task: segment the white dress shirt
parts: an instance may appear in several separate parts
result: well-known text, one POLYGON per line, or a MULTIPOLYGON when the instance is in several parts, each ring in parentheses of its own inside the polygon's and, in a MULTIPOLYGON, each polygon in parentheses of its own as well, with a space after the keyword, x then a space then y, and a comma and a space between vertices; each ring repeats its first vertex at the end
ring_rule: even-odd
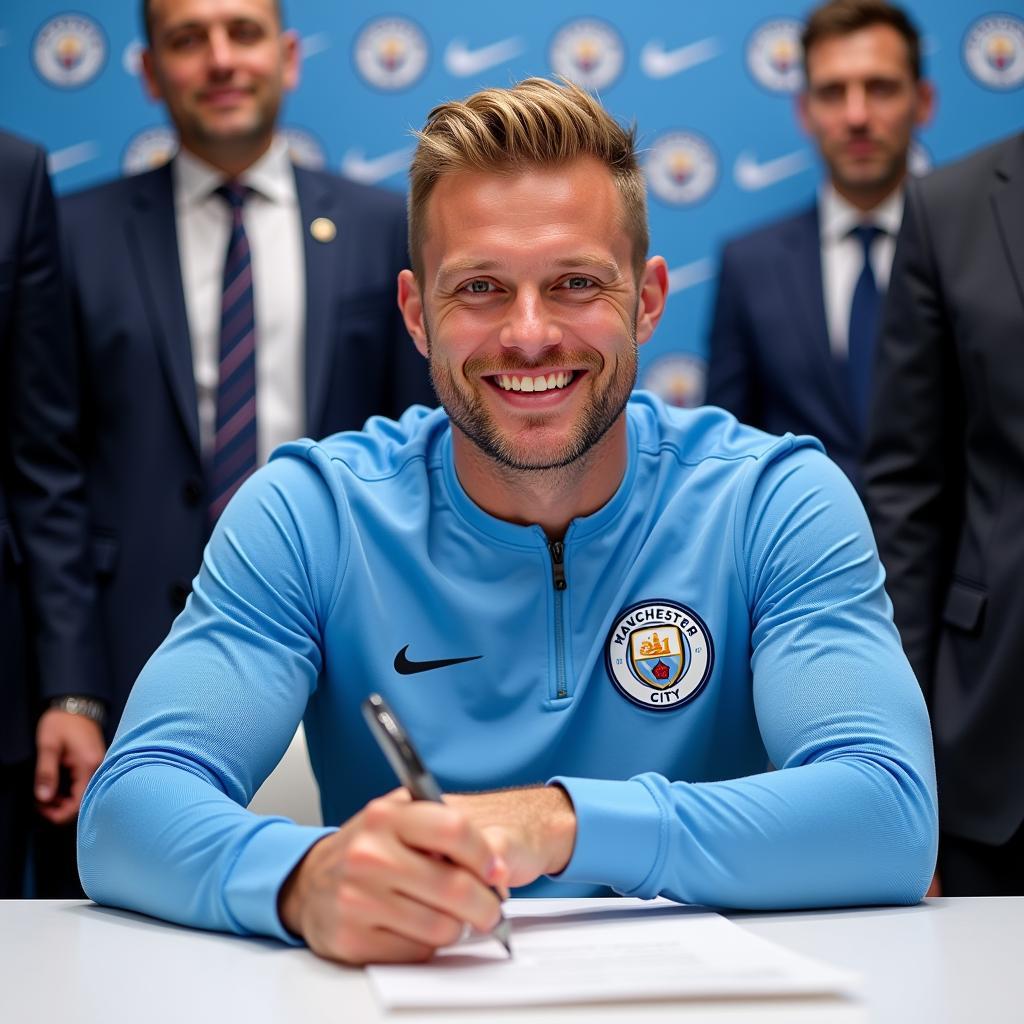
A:
POLYGON ((883 231, 871 245, 871 263, 877 287, 882 294, 887 289, 904 203, 903 189, 899 188, 867 214, 853 206, 838 193, 830 183, 825 183, 819 191, 818 207, 823 293, 827 327, 833 358, 845 362, 848 352, 848 328, 853 294, 863 266, 863 247, 858 239, 850 235, 851 230, 862 224, 873 224, 883 231))
MULTIPOLYGON (((305 434, 305 274, 302 226, 294 175, 285 141, 277 138, 267 153, 241 175, 239 180, 253 190, 245 202, 243 218, 251 254, 256 340, 256 395, 259 462, 263 463, 277 445, 305 434)), ((196 383, 201 447, 204 457, 211 457, 215 430, 219 358, 220 311, 224 265, 231 226, 230 205, 213 191, 225 181, 224 174, 182 149, 172 163, 178 248, 196 383)))

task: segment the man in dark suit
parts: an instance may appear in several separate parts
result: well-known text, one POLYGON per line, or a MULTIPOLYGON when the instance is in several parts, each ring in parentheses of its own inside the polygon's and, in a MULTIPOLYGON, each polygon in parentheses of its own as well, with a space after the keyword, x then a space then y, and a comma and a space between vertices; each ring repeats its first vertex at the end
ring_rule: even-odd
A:
POLYGON ((46 540, 48 556, 60 562, 69 588, 89 604, 91 576, 84 542, 81 466, 72 440, 71 397, 73 359, 62 283, 55 209, 43 151, 27 142, 0 132, 0 437, 0 590, 0 866, 0 899, 21 896, 32 815, 34 781, 37 810, 50 822, 64 823, 75 817, 85 785, 102 758, 104 743, 99 727, 89 715, 90 701, 67 692, 95 674, 95 652, 89 636, 74 636, 74 625, 57 617, 40 622, 44 596, 24 571, 25 555, 33 553, 30 541, 24 549, 18 535, 32 536, 34 520, 48 514, 54 528, 46 540), (32 429, 32 402, 42 396, 56 404, 51 435, 44 437, 32 429), (47 447, 49 461, 60 468, 57 474, 33 470, 39 447, 47 447), (37 620, 36 645, 29 644, 29 620, 37 620), (54 376, 52 358, 68 357, 59 374, 54 376), (73 648, 77 661, 72 665, 65 658, 73 648), (44 668, 40 687, 36 667, 44 668))
POLYGON ((880 0, 832 0, 810 13, 803 35, 805 88, 798 102, 802 124, 817 146, 828 173, 814 206, 728 244, 724 249, 710 340, 707 402, 729 409, 741 420, 774 433, 813 434, 860 490, 859 465, 880 293, 884 292, 902 211, 902 190, 913 129, 929 118, 933 103, 932 87, 921 77, 919 34, 904 12, 880 0))
MULTIPOLYGON (((67 273, 82 370, 79 401, 104 671, 84 692, 104 702, 109 739, 135 678, 183 606, 213 523, 234 491, 276 445, 290 438, 360 427, 371 414, 397 415, 415 401, 434 403, 426 368, 406 334, 395 301, 397 273, 406 263, 404 198, 331 175, 293 167, 275 127, 283 96, 299 79, 298 37, 283 29, 276 0, 150 0, 142 6, 149 45, 142 57, 149 94, 164 103, 179 136, 180 150, 169 166, 72 195, 60 204, 67 273)), ((68 601, 60 564, 43 558, 31 568, 70 616, 91 615, 94 610, 68 601)), ((38 416, 62 415, 59 409, 43 408, 38 416)))
POLYGON ((879 346, 876 390, 865 462, 867 500, 904 646, 930 706, 936 750, 940 806, 939 878, 944 895, 1024 895, 1024 591, 1024 474, 1024 191, 1024 134, 1009 137, 910 186, 879 346))

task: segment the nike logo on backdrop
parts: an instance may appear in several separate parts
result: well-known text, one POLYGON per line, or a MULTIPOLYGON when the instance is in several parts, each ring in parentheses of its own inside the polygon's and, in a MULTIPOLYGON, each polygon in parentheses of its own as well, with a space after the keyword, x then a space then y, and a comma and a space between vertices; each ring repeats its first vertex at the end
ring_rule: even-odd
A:
POLYGON ((449 73, 458 77, 469 77, 519 56, 525 49, 523 40, 517 37, 511 37, 488 45, 471 50, 463 40, 452 40, 445 50, 444 59, 445 66, 449 73))
POLYGON ((669 293, 673 294, 698 285, 715 277, 716 271, 715 261, 710 258, 704 258, 673 268, 669 272, 669 293))
POLYGON ((95 141, 86 141, 53 151, 49 154, 47 161, 47 168, 50 175, 55 175, 88 162, 97 158, 100 151, 99 144, 95 141))
POLYGON ((754 155, 747 151, 740 154, 734 166, 734 177, 737 184, 746 191, 757 191, 773 185, 810 167, 810 156, 806 150, 799 150, 765 162, 759 163, 754 155))
POLYGON ((375 184, 395 174, 406 170, 412 155, 412 149, 407 146, 399 150, 389 152, 374 158, 366 158, 362 149, 358 148, 349 149, 343 157, 341 168, 343 174, 352 180, 365 184, 375 184))
POLYGON ((396 655, 394 661, 394 668, 399 674, 406 675, 415 674, 451 666, 476 660, 480 660, 483 656, 474 656, 428 661, 413 661, 407 658, 406 654, 409 645, 405 645, 396 655))
POLYGON ((643 48, 640 59, 643 71, 649 78, 660 79, 670 77, 715 58, 721 53, 721 46, 717 38, 709 37, 672 50, 666 50, 661 40, 650 40, 643 48))

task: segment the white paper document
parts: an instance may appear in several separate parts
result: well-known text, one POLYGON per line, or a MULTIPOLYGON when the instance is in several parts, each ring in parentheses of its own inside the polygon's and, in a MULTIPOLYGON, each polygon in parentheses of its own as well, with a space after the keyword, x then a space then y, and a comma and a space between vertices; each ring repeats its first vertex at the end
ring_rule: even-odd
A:
POLYGON ((429 963, 414 965, 378 965, 367 969, 380 1002, 388 1009, 473 1007, 612 1002, 680 998, 746 998, 762 996, 831 995, 855 994, 859 987, 859 976, 806 958, 752 934, 715 913, 659 900, 647 902, 629 899, 587 900, 583 910, 579 900, 518 900, 506 910, 511 922, 512 959, 495 940, 477 935, 438 952, 429 963))

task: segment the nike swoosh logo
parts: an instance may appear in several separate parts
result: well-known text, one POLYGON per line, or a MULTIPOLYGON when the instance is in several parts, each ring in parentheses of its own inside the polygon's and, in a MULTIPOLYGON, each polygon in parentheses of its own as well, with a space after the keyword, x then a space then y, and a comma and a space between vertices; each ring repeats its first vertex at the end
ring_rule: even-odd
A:
POLYGON ((452 40, 446 48, 444 56, 444 64, 449 73, 457 77, 469 77, 512 59, 524 52, 525 46, 523 40, 517 37, 511 37, 488 45, 471 50, 463 40, 459 39, 452 40))
POLYGON ((476 660, 480 660, 483 656, 473 656, 449 659, 426 661, 413 661, 407 658, 408 644, 396 654, 394 661, 394 668, 399 674, 406 675, 415 674, 451 666, 476 660))
POLYGON ((412 149, 407 147, 372 158, 366 158, 363 150, 358 148, 349 149, 345 154, 341 166, 342 173, 352 180, 366 184, 374 184, 407 169, 412 155, 412 149))
POLYGON ((734 179, 741 188, 748 191, 757 191, 773 185, 810 167, 810 156, 807 150, 799 150, 765 162, 758 162, 755 156, 748 151, 739 155, 734 166, 734 179))
POLYGON ((650 78, 661 79, 673 76, 717 57, 722 51, 721 45, 716 37, 709 37, 672 50, 666 50, 661 40, 650 40, 643 48, 640 59, 643 71, 650 78))
POLYGON ((326 33, 321 32, 311 34, 300 39, 300 49, 301 57, 304 59, 317 55, 331 48, 332 44, 330 36, 326 33))
POLYGON ((714 278, 716 271, 715 262, 710 258, 704 258, 669 270, 669 293, 672 294, 692 287, 714 278))
POLYGON ((47 159, 47 165, 48 173, 52 176, 98 158, 100 150, 99 144, 95 141, 85 141, 51 152, 47 159))

